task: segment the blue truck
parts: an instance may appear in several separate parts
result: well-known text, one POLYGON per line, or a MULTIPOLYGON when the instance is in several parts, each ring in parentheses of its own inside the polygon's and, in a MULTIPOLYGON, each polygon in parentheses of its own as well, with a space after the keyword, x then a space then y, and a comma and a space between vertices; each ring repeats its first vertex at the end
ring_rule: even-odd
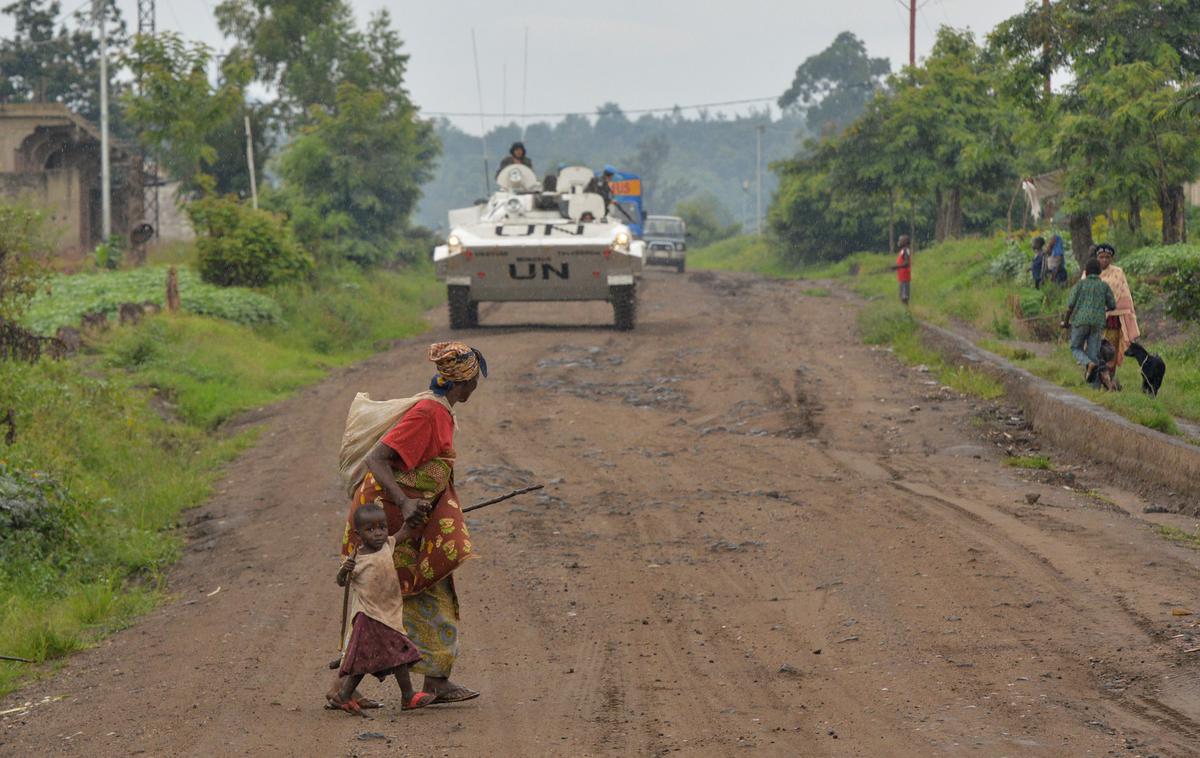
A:
POLYGON ((644 230, 645 213, 642 198, 642 185, 640 175, 625 171, 616 171, 609 183, 612 193, 613 202, 620 207, 610 214, 610 218, 629 227, 635 238, 642 239, 644 230))

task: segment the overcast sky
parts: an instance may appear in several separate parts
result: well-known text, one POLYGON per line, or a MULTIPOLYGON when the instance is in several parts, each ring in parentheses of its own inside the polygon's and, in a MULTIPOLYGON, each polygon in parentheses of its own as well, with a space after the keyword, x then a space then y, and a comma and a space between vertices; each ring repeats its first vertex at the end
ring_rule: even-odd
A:
MULTIPOLYGON (((808 56, 820 51, 842 30, 851 30, 864 41, 871 56, 887 56, 895 68, 907 60, 907 0, 604 0, 585 2, 578 0, 350 0, 361 20, 382 7, 389 10, 411 56, 408 85, 416 103, 426 112, 479 112, 470 30, 476 29, 485 112, 522 113, 525 28, 529 29, 527 89, 524 98, 526 112, 592 112, 601 102, 616 101, 625 109, 652 108, 779 96, 789 85, 796 67, 808 56)), ((1025 0, 924 0, 917 17, 917 57, 927 54, 939 24, 966 27, 982 35, 1003 18, 1021 11, 1025 0)), ((217 0, 157 0, 158 29, 178 31, 220 49, 225 46, 211 15, 217 0)), ((456 117, 453 122, 474 134, 480 131, 479 117, 456 117)), ((118 0, 132 29, 136 22, 136 0, 118 0)), ((1 17, 0 34, 11 33, 11 19, 1 17)), ((81 0, 63 0, 66 10, 86 4, 81 0)), ((732 114, 752 106, 718 108, 732 114)), ((487 119, 488 128, 501 119, 487 119)))

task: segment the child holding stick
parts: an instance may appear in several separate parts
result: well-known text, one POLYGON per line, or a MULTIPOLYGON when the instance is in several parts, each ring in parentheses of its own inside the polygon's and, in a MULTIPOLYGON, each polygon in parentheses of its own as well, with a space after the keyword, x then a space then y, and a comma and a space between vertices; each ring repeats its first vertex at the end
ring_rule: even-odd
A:
POLYGON ((339 586, 349 586, 353 596, 351 605, 353 616, 350 636, 339 672, 342 684, 336 696, 330 698, 330 707, 358 715, 364 715, 358 702, 353 699, 353 693, 365 675, 371 674, 383 681, 390 675, 394 675, 402 691, 402 710, 421 708, 433 702, 437 696, 427 692, 414 692, 409 675, 409 665, 420 660, 420 652, 403 631, 403 596, 393 557, 397 537, 388 537, 386 514, 377 503, 361 505, 354 513, 353 526, 363 544, 357 553, 344 561, 336 577, 339 586))

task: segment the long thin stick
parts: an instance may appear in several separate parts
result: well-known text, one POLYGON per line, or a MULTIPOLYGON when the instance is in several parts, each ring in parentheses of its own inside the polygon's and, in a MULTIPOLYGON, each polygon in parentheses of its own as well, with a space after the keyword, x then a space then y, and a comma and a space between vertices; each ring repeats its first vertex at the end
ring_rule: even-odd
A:
MULTIPOLYGON (((344 587, 341 622, 338 650, 340 651, 344 649, 349 608, 350 578, 349 576, 344 587)), ((351 559, 356 559, 358 550, 357 546, 352 549, 351 559)))
POLYGON ((545 487, 541 484, 531 486, 516 490, 500 496, 478 503, 463 509, 464 513, 476 510, 491 505, 510 499, 519 495, 539 490, 545 487))
POLYGON ((29 663, 35 663, 35 661, 21 657, 5 655, 0 655, 0 660, 20 662, 29 663))

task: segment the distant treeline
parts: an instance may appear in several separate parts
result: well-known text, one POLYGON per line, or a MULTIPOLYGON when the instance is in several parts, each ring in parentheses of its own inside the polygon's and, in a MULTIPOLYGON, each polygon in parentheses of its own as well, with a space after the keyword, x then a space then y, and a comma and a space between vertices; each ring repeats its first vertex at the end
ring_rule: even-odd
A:
MULTIPOLYGON (((492 174, 513 141, 523 141, 540 177, 561 163, 586 165, 597 169, 607 164, 642 175, 646 207, 650 213, 672 213, 680 201, 712 197, 723 214, 716 222, 727 225, 739 222, 752 228, 755 208, 756 125, 766 125, 763 136, 763 214, 777 183, 767 165, 795 153, 807 132, 803 119, 790 115, 772 117, 768 112, 730 118, 722 114, 685 118, 681 112, 628 118, 615 103, 598 107, 596 117, 570 116, 557 123, 531 122, 523 132, 516 122, 490 129, 486 138, 492 174)), ((446 225, 446 210, 465 206, 485 195, 483 149, 479 137, 469 135, 445 120, 435 126, 443 148, 433 179, 424 186, 416 221, 435 229, 446 225)))

